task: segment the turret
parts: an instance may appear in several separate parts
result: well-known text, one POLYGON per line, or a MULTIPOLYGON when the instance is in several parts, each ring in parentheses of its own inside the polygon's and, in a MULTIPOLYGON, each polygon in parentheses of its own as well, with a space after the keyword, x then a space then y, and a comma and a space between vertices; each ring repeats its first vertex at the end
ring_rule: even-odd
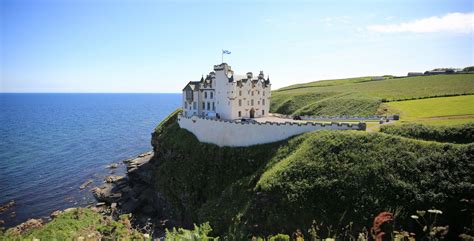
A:
POLYGON ((247 74, 247 79, 251 80, 253 76, 253 73, 251 72, 247 72, 246 76, 247 74))

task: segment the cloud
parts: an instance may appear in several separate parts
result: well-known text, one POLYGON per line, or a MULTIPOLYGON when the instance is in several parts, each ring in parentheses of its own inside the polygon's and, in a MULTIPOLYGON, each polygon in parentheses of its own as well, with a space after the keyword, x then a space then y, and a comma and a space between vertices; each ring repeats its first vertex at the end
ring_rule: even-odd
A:
POLYGON ((433 33, 440 32, 463 33, 474 33, 474 13, 450 13, 440 17, 436 16, 402 23, 395 24, 391 24, 371 25, 366 27, 368 30, 381 33, 401 33, 405 32, 416 33, 433 33))

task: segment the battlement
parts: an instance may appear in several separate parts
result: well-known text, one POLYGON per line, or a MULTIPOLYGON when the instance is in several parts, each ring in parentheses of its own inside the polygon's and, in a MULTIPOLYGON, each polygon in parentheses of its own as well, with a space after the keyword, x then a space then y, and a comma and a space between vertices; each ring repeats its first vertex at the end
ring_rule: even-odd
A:
POLYGON ((206 118, 195 116, 187 117, 180 114, 178 117, 178 123, 180 127, 186 129, 191 132, 202 142, 215 144, 219 146, 248 146, 274 142, 286 139, 293 136, 308 132, 320 130, 366 130, 366 124, 362 122, 358 123, 346 123, 334 122, 328 123, 306 122, 269 122, 244 122, 237 120, 224 120, 212 118, 206 118))

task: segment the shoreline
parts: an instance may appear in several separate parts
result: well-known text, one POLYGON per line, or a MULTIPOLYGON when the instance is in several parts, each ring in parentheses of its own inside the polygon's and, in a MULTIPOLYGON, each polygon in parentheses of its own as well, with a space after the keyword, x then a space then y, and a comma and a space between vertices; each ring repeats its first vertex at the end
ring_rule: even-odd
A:
MULTIPOLYGON (((130 180, 137 180, 137 177, 131 179, 129 174, 134 173, 141 166, 148 163, 153 156, 153 151, 147 151, 136 156, 123 160, 117 162, 113 162, 104 167, 109 170, 105 176, 106 177, 94 175, 94 179, 88 179, 78 185, 79 192, 88 191, 83 193, 83 198, 85 201, 88 195, 92 196, 91 200, 87 200, 88 205, 77 205, 77 201, 72 206, 64 209, 56 210, 47 215, 39 217, 28 217, 25 221, 13 225, 0 218, 0 229, 6 230, 15 229, 24 232, 30 229, 40 227, 46 224, 62 213, 69 212, 78 208, 86 208, 104 215, 110 215, 123 213, 122 207, 124 206, 122 195, 117 193, 124 193, 123 188, 128 187, 136 183, 130 180), (125 169, 121 170, 120 167, 125 165, 125 169), (100 183, 99 185, 93 185, 100 183)), ((8 217, 16 214, 16 200, 11 200, 7 202, 0 204, 0 213, 8 217)), ((140 179, 140 175, 138 175, 138 180, 140 179)))

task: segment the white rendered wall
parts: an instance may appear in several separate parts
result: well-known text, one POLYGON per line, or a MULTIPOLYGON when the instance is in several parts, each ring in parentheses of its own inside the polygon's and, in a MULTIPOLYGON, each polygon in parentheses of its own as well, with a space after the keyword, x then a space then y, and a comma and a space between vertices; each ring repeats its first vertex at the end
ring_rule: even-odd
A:
POLYGON ((274 142, 286 139, 292 136, 308 132, 319 130, 359 130, 361 127, 357 124, 337 123, 322 125, 319 123, 306 123, 298 125, 297 123, 240 123, 233 121, 217 120, 194 117, 188 117, 178 116, 178 122, 180 127, 186 129, 194 134, 200 142, 211 143, 220 146, 229 146, 233 147, 254 145, 274 142))

